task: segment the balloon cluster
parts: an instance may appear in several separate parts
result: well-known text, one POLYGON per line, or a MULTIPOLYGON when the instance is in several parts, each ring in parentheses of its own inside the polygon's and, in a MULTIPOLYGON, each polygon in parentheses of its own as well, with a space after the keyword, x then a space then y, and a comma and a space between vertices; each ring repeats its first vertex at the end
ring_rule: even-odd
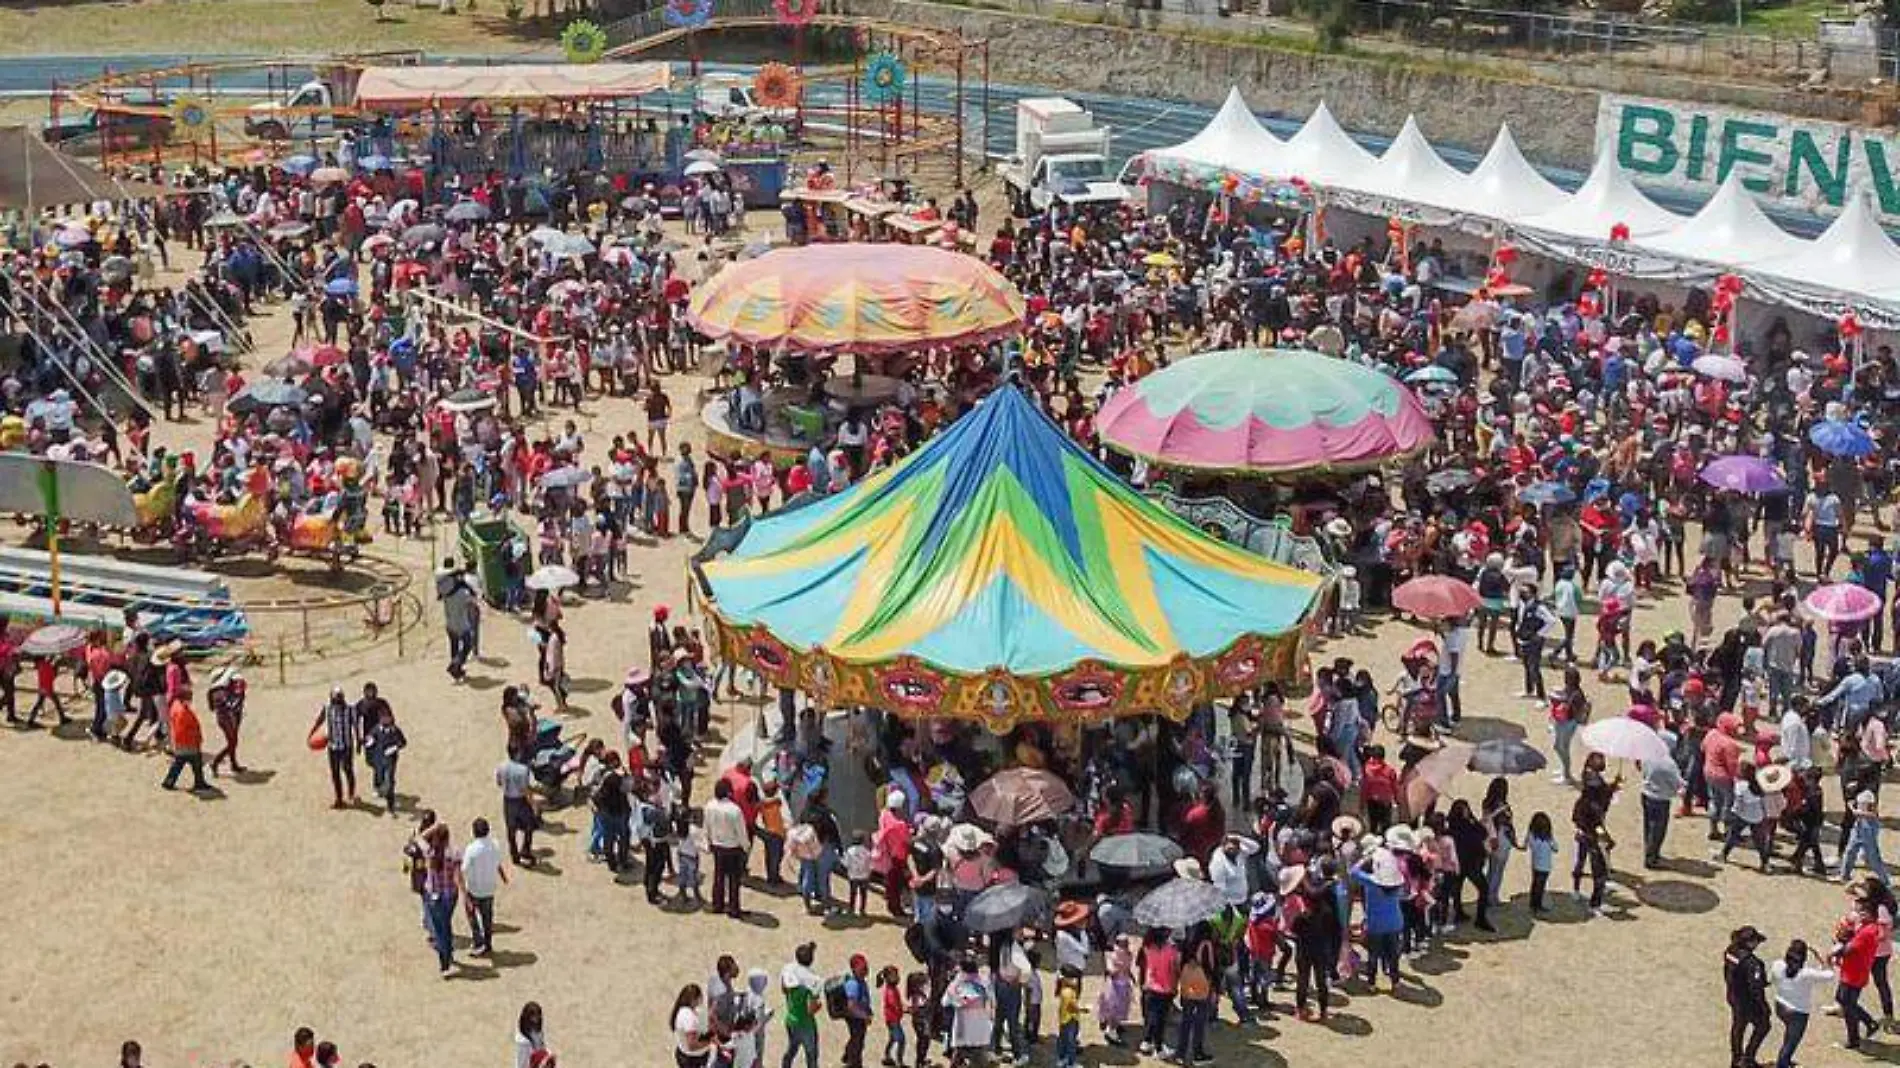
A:
POLYGON ((1844 342, 1850 342, 1860 337, 1863 332, 1863 328, 1856 313, 1850 310, 1842 315, 1838 321, 1837 328, 1840 339, 1844 342))
POLYGON ((1728 322, 1736 302, 1744 287, 1744 282, 1739 276, 1732 274, 1722 274, 1715 279, 1714 294, 1711 301, 1711 310, 1717 321, 1711 332, 1711 343, 1717 345, 1727 344, 1731 338, 1728 322))

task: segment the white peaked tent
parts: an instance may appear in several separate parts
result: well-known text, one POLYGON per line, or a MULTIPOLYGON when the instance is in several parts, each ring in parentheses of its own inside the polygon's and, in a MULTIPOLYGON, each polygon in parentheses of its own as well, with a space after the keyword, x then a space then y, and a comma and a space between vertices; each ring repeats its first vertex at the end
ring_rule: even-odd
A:
POLYGON ((1785 231, 1763 212, 1737 172, 1732 172, 1726 181, 1694 216, 1673 229, 1639 241, 1648 250, 1725 267, 1745 267, 1796 255, 1808 244, 1785 231))
POLYGON ((1460 191, 1467 177, 1443 160, 1423 135, 1414 117, 1408 116, 1399 132, 1373 169, 1343 184, 1349 190, 1444 209, 1458 209, 1463 198, 1460 191))
POLYGON ((1485 215, 1506 223, 1553 210, 1569 201, 1570 195, 1543 176, 1523 156, 1508 125, 1502 125, 1488 152, 1470 174, 1462 176, 1461 201, 1457 206, 1470 213, 1485 215))
POLYGON ((1284 143, 1264 127, 1249 109, 1239 90, 1235 87, 1231 89, 1222 107, 1201 131, 1184 143, 1146 153, 1150 158, 1249 174, 1261 174, 1270 170, 1284 149, 1284 143))
POLYGON ((1632 239, 1638 240, 1675 229, 1684 218, 1657 205, 1638 189, 1614 157, 1615 146, 1606 146, 1586 180, 1566 202, 1551 210, 1518 219, 1514 224, 1525 229, 1608 244, 1614 227, 1626 225, 1632 239))
POLYGON ((1376 164, 1376 159, 1345 132, 1322 100, 1302 127, 1286 143, 1276 170, 1281 178, 1299 178, 1313 186, 1349 188, 1354 182, 1361 182, 1376 164))
POLYGON ((1865 191, 1858 191, 1849 198, 1841 215, 1815 240, 1799 244, 1799 251, 1785 258, 1762 263, 1752 273, 1763 276, 1766 287, 1780 280, 1801 291, 1856 295, 1900 305, 1900 250, 1878 222, 1865 191))

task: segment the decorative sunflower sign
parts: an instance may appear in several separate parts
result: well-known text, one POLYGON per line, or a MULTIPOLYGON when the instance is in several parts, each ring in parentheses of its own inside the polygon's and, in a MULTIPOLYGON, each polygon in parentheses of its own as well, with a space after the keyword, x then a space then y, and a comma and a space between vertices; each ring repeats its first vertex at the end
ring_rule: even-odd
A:
POLYGON ((198 142, 209 136, 212 130, 214 118, 210 105, 204 99, 194 96, 180 96, 173 101, 170 107, 170 117, 172 121, 172 136, 181 141, 198 142))
POLYGON ((589 20, 582 19, 571 22, 565 27, 560 39, 567 61, 576 64, 589 64, 598 62, 603 58, 608 46, 607 34, 601 26, 589 20))
POLYGON ((796 108, 802 95, 802 78, 796 69, 786 64, 774 62, 763 65, 756 74, 753 83, 753 98, 760 107, 774 109, 796 108))
POLYGON ((902 60, 888 51, 881 51, 867 58, 862 91, 871 102, 883 104, 901 99, 907 82, 907 70, 902 60))

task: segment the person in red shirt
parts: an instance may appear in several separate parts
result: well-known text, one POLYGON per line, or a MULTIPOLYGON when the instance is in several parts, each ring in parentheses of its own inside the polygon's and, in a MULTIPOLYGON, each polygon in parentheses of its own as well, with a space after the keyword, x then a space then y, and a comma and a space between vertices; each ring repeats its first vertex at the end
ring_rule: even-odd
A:
POLYGON ((1836 996, 1847 1031, 1846 1049, 1859 1049, 1863 1033, 1878 1034, 1878 1024, 1870 1012, 1860 1005, 1860 996, 1870 981, 1881 938, 1881 931, 1878 923, 1862 919, 1838 952, 1839 980, 1836 996))
POLYGON ((103 741, 106 737, 106 706, 103 680, 115 665, 115 658, 105 631, 95 630, 89 634, 84 656, 86 675, 94 699, 94 714, 90 732, 95 740, 103 741))
POLYGON ((1368 747, 1368 759, 1362 770, 1360 793, 1366 809, 1368 829, 1371 833, 1382 834, 1390 825, 1399 787, 1398 771, 1386 762, 1384 746, 1376 744, 1368 747))
POLYGON ((41 710, 49 701, 52 705, 62 726, 70 720, 56 689, 58 662, 56 657, 40 656, 33 659, 36 678, 36 698, 26 717, 25 726, 29 728, 35 727, 41 710))
POLYGON ((174 691, 168 710, 172 756, 171 765, 161 785, 164 790, 175 790, 180 771, 189 766, 194 776, 193 793, 209 791, 210 786, 203 774, 202 727, 190 704, 192 693, 189 681, 181 683, 174 691))

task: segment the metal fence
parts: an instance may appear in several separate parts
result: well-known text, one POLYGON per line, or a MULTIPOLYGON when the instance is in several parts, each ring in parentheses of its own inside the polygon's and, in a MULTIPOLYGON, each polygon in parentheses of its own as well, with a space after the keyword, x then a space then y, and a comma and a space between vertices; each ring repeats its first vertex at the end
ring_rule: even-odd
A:
MULTIPOLYGON (((1820 77, 1818 71, 1837 79, 1875 76, 1895 71, 1893 30, 1834 23, 1812 38, 1741 33, 1702 25, 1663 22, 1615 12, 1561 14, 1503 10, 1405 0, 1357 0, 1355 6, 1357 31, 1375 37, 1389 37, 1457 53, 1512 56, 1528 60, 1586 58, 1748 82, 1775 81, 1794 83, 1820 77)), ((1254 5, 1267 0, 1243 0, 1254 5)))

